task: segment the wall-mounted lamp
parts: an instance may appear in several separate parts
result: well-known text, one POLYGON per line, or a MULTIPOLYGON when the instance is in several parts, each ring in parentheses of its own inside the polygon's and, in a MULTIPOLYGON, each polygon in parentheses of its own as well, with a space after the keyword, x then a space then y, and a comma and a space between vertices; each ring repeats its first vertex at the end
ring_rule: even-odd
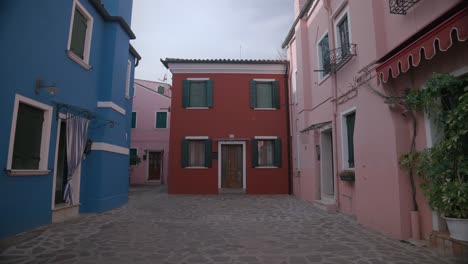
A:
POLYGON ((49 86, 44 85, 42 82, 42 80, 38 79, 37 81, 36 79, 35 93, 38 94, 39 94, 41 89, 45 89, 50 95, 54 95, 60 90, 56 87, 56 83, 54 82, 49 86))

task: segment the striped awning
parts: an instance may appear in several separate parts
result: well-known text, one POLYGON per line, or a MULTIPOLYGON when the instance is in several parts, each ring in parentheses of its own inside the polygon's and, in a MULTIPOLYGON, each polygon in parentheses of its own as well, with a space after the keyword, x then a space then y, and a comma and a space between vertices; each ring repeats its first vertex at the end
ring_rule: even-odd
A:
POLYGON ((390 57, 383 60, 378 60, 382 63, 376 68, 378 80, 386 83, 390 77, 397 78, 402 72, 406 72, 412 67, 416 67, 420 64, 423 55, 428 61, 434 57, 438 50, 443 52, 448 50, 456 40, 464 42, 468 39, 468 8, 465 2, 463 7, 455 13, 447 18, 443 21, 406 46, 404 47, 400 47, 400 50, 390 57))

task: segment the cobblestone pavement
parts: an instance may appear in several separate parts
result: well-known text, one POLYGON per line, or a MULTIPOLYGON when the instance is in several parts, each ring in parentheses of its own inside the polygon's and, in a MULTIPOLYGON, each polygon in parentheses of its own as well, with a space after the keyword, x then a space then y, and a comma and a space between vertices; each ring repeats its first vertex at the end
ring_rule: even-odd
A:
POLYGON ((233 195, 207 196, 175 196, 167 195, 163 187, 139 187, 131 189, 129 203, 123 207, 101 214, 86 214, 64 223, 50 225, 0 241, 0 263, 81 263, 285 263, 315 263, 340 264, 351 263, 366 264, 389 263, 402 264, 413 263, 430 264, 455 263, 448 260, 439 259, 427 248, 417 247, 391 239, 363 228, 347 217, 339 214, 328 214, 315 208, 309 203, 301 201, 291 196, 255 196, 233 195))

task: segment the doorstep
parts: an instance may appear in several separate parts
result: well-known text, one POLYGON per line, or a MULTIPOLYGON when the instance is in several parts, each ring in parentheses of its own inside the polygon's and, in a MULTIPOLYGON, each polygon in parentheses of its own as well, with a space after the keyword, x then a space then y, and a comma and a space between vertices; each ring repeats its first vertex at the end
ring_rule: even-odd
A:
POLYGON ((443 232, 433 231, 430 236, 430 246, 436 251, 438 255, 445 257, 454 257, 463 262, 461 263, 468 263, 468 242, 461 241, 451 238, 447 232, 443 232))
POLYGON ((219 194, 244 194, 246 193, 245 189, 241 188, 220 188, 218 191, 219 194))
POLYGON ((66 205, 56 205, 56 206, 52 211, 52 223, 59 223, 79 216, 79 204, 78 204, 70 206, 66 205))
POLYGON ((314 206, 320 209, 329 213, 336 213, 337 211, 336 204, 334 201, 322 200, 315 200, 313 204, 314 204, 314 206))

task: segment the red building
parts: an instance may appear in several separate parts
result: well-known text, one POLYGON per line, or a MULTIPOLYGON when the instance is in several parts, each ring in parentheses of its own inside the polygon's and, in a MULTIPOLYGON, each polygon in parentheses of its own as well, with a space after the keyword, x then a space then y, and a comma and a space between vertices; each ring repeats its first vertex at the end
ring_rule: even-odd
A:
POLYGON ((172 194, 214 194, 226 192, 244 192, 250 194, 287 194, 289 190, 288 119, 286 61, 266 60, 193 60, 169 58, 161 61, 173 74, 173 88, 170 127, 168 191, 172 194))

